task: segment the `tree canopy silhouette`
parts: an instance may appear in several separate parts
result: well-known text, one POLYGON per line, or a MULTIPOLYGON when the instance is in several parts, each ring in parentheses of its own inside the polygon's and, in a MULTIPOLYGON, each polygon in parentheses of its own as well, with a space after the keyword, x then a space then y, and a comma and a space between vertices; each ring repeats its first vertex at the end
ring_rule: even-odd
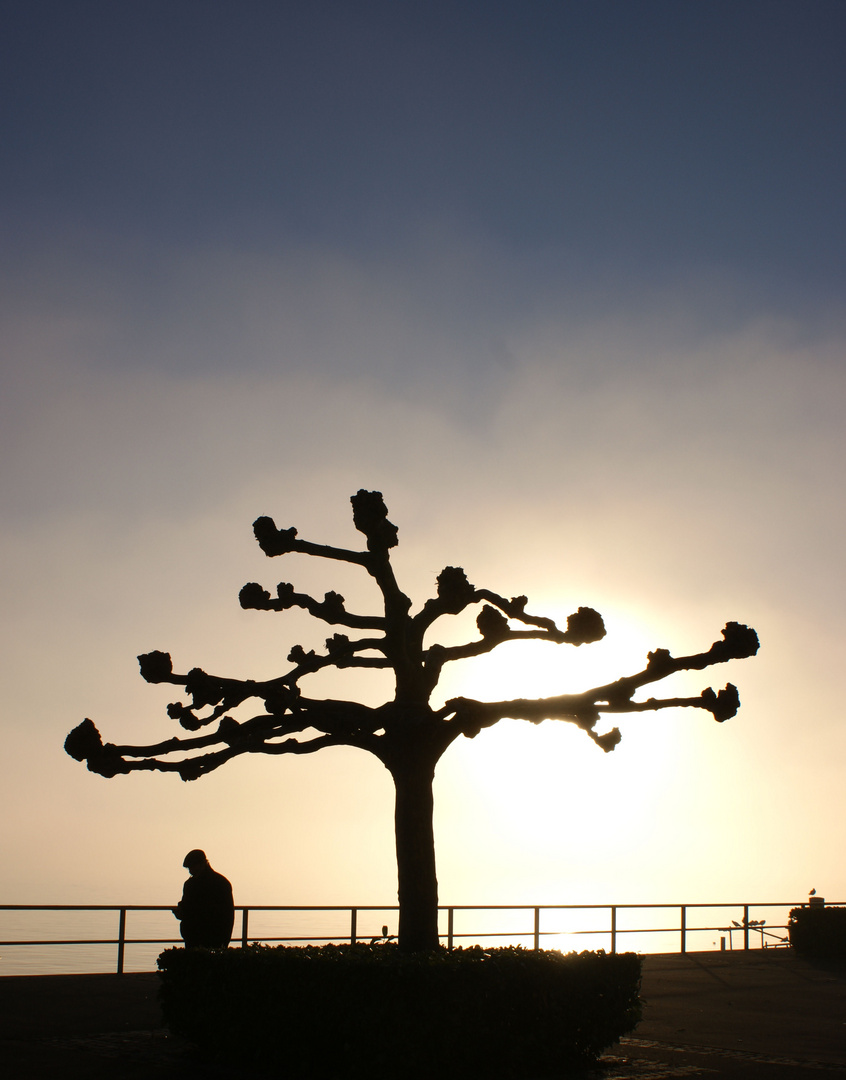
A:
POLYGON ((620 742, 620 730, 596 731, 602 716, 687 707, 706 710, 720 723, 733 716, 740 705, 737 689, 731 684, 716 692, 709 687, 698 696, 634 699, 637 691, 670 675, 756 654, 759 645, 755 630, 732 621, 726 624, 720 640, 696 655, 674 657, 665 648, 649 653, 643 671, 579 693, 491 702, 457 697, 434 709, 429 702, 445 664, 487 653, 509 641, 534 639, 577 646, 602 639, 606 632, 601 615, 590 607, 579 607, 562 630, 553 620, 528 613, 526 596, 507 598, 471 584, 462 568, 448 566, 438 575, 436 593, 416 611, 396 582, 390 557, 399 537, 380 493, 361 490, 351 498, 354 526, 366 539, 366 550, 357 551, 300 540, 295 528, 279 529, 269 516, 254 521, 255 539, 269 558, 294 552, 360 566, 376 583, 384 601, 382 613, 364 616, 347 610, 342 595, 328 591, 321 601, 281 582, 274 597, 258 583, 245 584, 239 595, 242 608, 279 611, 299 607, 323 622, 355 632, 355 636, 337 632, 327 639, 322 654, 294 645, 288 656, 290 670, 268 681, 225 678, 195 667, 183 675, 173 672, 170 654, 156 650, 138 657, 144 680, 181 686, 191 701, 170 703, 167 714, 189 732, 210 731, 142 746, 104 744, 94 723, 86 718, 66 739, 65 750, 105 778, 144 769, 176 773, 184 780, 194 780, 242 754, 309 754, 330 746, 347 745, 373 753, 390 770, 396 790, 395 814, 400 948, 410 951, 436 948, 438 940, 432 785, 437 761, 458 735, 470 738, 506 717, 530 721, 559 720, 575 724, 606 753, 620 742), (309 675, 327 668, 377 668, 393 672, 394 696, 376 708, 351 701, 307 697, 300 686, 309 675), (473 605, 481 605, 476 621, 479 637, 461 646, 423 645, 426 633, 442 616, 457 615, 473 605), (252 700, 257 714, 239 722, 229 712, 252 700))

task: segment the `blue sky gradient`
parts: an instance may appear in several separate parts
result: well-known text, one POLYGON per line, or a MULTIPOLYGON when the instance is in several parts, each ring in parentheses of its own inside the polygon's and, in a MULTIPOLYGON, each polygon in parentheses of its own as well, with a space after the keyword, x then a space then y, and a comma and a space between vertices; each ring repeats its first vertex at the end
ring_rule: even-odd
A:
POLYGON ((313 242, 373 253, 389 251, 427 228, 456 228, 502 247, 516 259, 549 260, 593 271, 666 277, 711 265, 759 280, 776 295, 803 282, 817 298, 836 299, 842 290, 844 240, 841 204, 844 149, 839 126, 844 104, 841 48, 846 19, 841 3, 679 3, 387 4, 160 3, 119 5, 84 2, 4 4, 2 217, 7 229, 98 229, 167 243, 250 242, 261 247, 313 242))

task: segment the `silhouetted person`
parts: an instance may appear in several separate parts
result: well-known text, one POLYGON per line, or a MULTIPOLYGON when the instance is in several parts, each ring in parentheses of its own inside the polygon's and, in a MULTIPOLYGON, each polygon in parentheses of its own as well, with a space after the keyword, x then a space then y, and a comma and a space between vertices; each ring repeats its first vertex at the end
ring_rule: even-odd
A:
POLYGON ((183 863, 191 875, 185 882, 181 901, 172 911, 180 921, 180 932, 186 946, 227 947, 231 939, 234 920, 234 910, 232 886, 226 878, 212 869, 203 850, 196 849, 189 852, 183 863))

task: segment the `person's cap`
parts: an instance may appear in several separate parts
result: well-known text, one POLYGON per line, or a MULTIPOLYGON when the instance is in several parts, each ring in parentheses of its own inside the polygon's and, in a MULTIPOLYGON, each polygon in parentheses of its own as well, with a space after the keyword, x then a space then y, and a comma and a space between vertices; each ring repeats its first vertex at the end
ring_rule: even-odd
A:
POLYGON ((192 866, 207 862, 207 859, 204 851, 199 849, 194 849, 187 854, 183 863, 183 867, 188 868, 192 866))

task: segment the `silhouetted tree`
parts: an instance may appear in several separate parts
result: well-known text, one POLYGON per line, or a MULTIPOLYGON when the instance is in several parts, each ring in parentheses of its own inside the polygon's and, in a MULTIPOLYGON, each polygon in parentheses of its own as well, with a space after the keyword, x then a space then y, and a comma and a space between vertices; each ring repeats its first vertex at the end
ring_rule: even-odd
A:
POLYGON ((366 537, 366 551, 347 550, 299 539, 295 528, 278 529, 272 519, 260 516, 253 525, 256 539, 268 557, 294 552, 360 566, 375 580, 385 603, 381 615, 360 615, 347 610, 342 595, 329 591, 320 601, 284 582, 277 586, 275 598, 258 583, 245 584, 239 595, 242 608, 280 611, 296 607, 329 624, 357 632, 357 637, 335 632, 320 654, 295 645, 288 654, 291 669, 268 682, 225 678, 194 668, 184 675, 173 673, 170 654, 157 651, 138 656, 142 675, 149 683, 171 683, 183 687, 192 703, 170 703, 167 714, 191 733, 215 725, 212 732, 141 746, 105 745, 90 718, 71 731, 64 745, 68 753, 105 777, 141 770, 177 772, 183 780, 195 780, 242 753, 309 754, 330 746, 353 746, 374 754, 391 773, 396 788, 395 817, 399 909, 399 945, 408 952, 438 947, 437 895, 433 827, 433 776, 438 759, 460 734, 470 738, 506 717, 537 722, 548 719, 572 722, 607 753, 621 740, 617 727, 600 734, 595 730, 601 716, 684 707, 705 709, 720 723, 735 714, 740 704, 737 689, 731 684, 716 692, 708 687, 699 696, 633 701, 636 691, 675 672, 700 669, 757 653, 756 631, 731 621, 708 651, 675 659, 665 648, 649 653, 643 671, 585 692, 545 698, 487 702, 459 697, 434 710, 429 702, 445 663, 485 654, 508 641, 531 639, 578 645, 600 640, 606 631, 600 614, 585 606, 569 617, 564 631, 550 619, 528 614, 526 596, 507 598, 470 584, 462 568, 448 566, 438 575, 436 595, 413 614, 411 601, 398 587, 389 557, 399 530, 389 521, 381 493, 361 490, 351 499, 355 527, 366 537), (346 700, 308 698, 299 687, 306 676, 326 668, 370 668, 391 670, 396 684, 393 698, 376 708, 346 700), (477 617, 478 639, 459 646, 424 645, 425 634, 442 615, 457 615, 476 603, 482 605, 477 617), (229 712, 253 698, 262 704, 254 717, 239 723, 229 712))

